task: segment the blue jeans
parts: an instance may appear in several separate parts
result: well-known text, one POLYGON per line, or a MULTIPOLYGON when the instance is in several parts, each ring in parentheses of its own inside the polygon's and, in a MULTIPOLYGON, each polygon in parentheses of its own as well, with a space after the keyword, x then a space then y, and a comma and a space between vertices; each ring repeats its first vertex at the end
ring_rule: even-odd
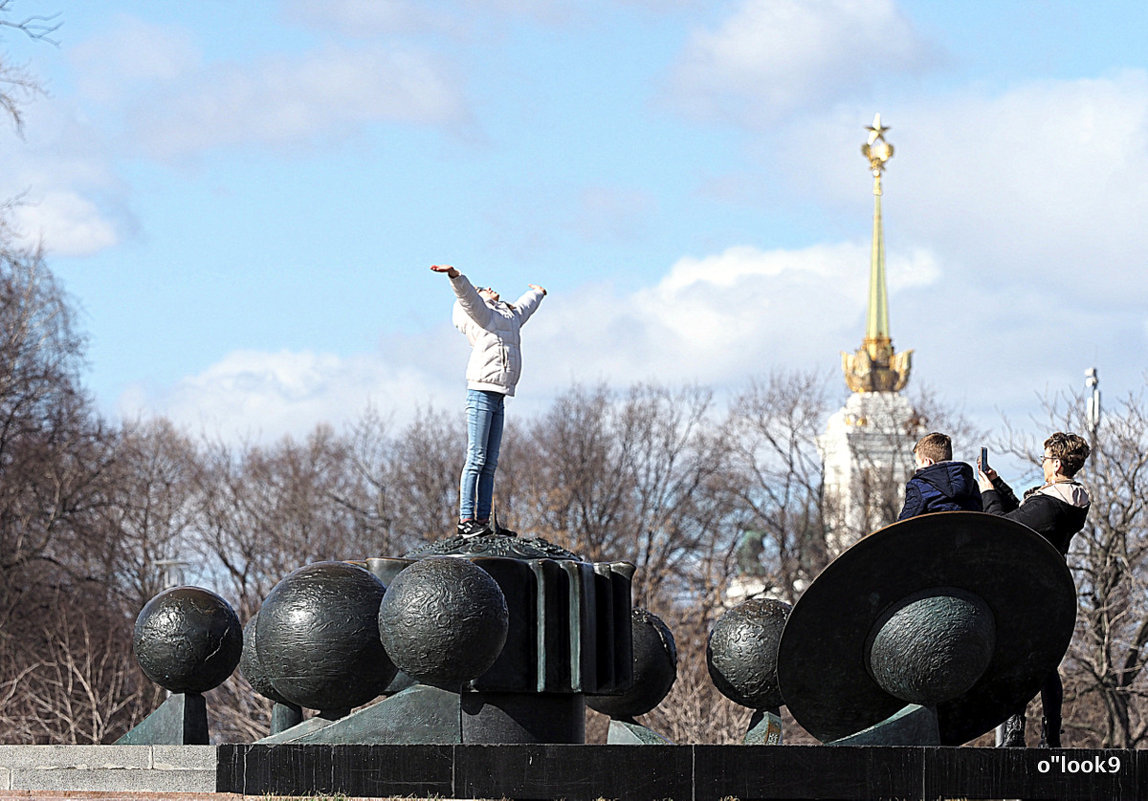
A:
POLYGON ((460 506, 459 519, 489 520, 491 512, 495 469, 497 465, 503 428, 505 395, 497 392, 470 389, 466 396, 468 444, 466 458, 460 484, 460 506))

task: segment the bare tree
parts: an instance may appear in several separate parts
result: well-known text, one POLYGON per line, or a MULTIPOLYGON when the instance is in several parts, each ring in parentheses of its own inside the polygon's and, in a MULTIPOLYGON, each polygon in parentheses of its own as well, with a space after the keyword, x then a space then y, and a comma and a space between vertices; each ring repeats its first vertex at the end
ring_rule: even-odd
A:
MULTIPOLYGON (((504 442, 498 489, 499 499, 522 530, 558 542, 592 561, 624 560, 636 565, 633 602, 660 615, 675 633, 679 651, 678 678, 668 699, 645 718, 647 723, 677 742, 731 741, 742 736, 749 713, 723 698, 709 680, 705 659, 705 641, 715 617, 721 613, 724 581, 737 541, 736 508, 728 491, 730 465, 728 431, 722 425, 708 391, 694 386, 680 389, 645 384, 620 392, 603 387, 572 387, 523 433, 509 428, 504 442)), ((606 723, 591 713, 588 728, 591 737, 604 738, 606 723)))
POLYGON ((332 559, 361 558, 369 554, 365 543, 357 541, 354 513, 334 500, 339 494, 337 483, 347 456, 345 446, 328 427, 320 426, 301 444, 287 438, 271 447, 249 446, 239 449, 219 443, 207 449, 199 476, 196 519, 197 539, 210 565, 220 568, 217 579, 229 588, 225 594, 238 600, 240 613, 252 613, 276 583, 291 571, 310 562, 332 559))
POLYGON ((4 601, 25 586, 19 576, 39 570, 69 568, 71 547, 77 544, 86 513, 100 500, 94 481, 104 465, 98 453, 103 433, 100 423, 94 421, 78 378, 84 340, 73 331, 67 301, 36 251, 0 253, 0 573, 6 580, 0 588, 0 609, 6 608, 4 601))
MULTIPOLYGON (((775 373, 755 382, 731 402, 726 424, 731 463, 726 488, 740 514, 738 528, 761 535, 762 592, 791 603, 828 562, 828 527, 821 460, 816 443, 828 413, 825 381, 814 373, 775 373)), ((733 561, 726 568, 726 579, 733 578, 733 561)))
POLYGON ((405 550, 420 542, 453 535, 457 517, 459 497, 459 481, 464 459, 466 438, 460 418, 428 408, 423 408, 394 444, 393 458, 385 474, 390 484, 389 490, 396 512, 396 527, 384 545, 392 544, 396 551, 405 550))
POLYGON ((177 431, 168 420, 158 418, 149 421, 126 424, 118 433, 111 447, 112 462, 105 476, 107 502, 100 508, 100 526, 108 546, 108 569, 116 589, 124 598, 128 613, 132 614, 157 593, 184 576, 179 563, 190 559, 191 553, 185 541, 191 534, 194 523, 194 497, 199 468, 198 451, 191 440, 177 431))
POLYGON ((70 305, 36 250, 0 248, 0 684, 9 700, 0 711, 4 739, 40 741, 97 741, 131 717, 138 694, 123 660, 131 655, 123 631, 131 628, 116 588, 116 571, 110 556, 120 550, 115 534, 103 525, 113 495, 109 483, 115 459, 115 436, 96 416, 78 380, 84 341, 72 328, 70 305))
MULTIPOLYGON (((22 68, 12 64, 6 56, 0 58, 0 88, 0 106, 16 126, 18 130, 22 129, 23 122, 22 105, 31 97, 42 91, 38 79, 22 68)), ((0 28, 17 31, 32 39, 57 44, 53 37, 62 25, 59 15, 30 15, 21 17, 14 14, 14 8, 17 4, 16 0, 0 0, 0 28)))
POLYGON ((44 630, 41 660, 20 678, 19 695, 24 707, 20 722, 25 730, 25 742, 45 742, 71 744, 109 743, 114 741, 150 712, 162 697, 162 690, 142 676, 131 650, 131 624, 115 610, 81 609, 61 598, 54 606, 69 612, 50 621, 44 630))
POLYGON ((703 593, 707 574, 705 564, 715 550, 728 549, 725 510, 715 486, 724 461, 724 449, 710 420, 711 404, 709 392, 698 388, 675 389, 641 384, 617 395, 604 387, 575 387, 557 400, 549 413, 532 425, 529 435, 513 442, 508 461, 514 516, 524 529, 565 545, 591 561, 625 560, 636 564, 635 601, 653 610, 679 595, 703 593))

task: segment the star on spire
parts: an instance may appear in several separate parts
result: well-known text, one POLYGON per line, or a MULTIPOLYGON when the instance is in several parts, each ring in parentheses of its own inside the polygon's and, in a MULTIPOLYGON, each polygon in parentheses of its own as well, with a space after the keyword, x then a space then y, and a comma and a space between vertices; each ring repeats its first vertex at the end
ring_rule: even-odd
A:
POLYGON ((866 126, 866 130, 870 131, 867 144, 871 145, 880 138, 884 142, 884 133, 891 129, 886 126, 882 126, 879 112, 875 114, 873 122, 870 126, 866 126))
POLYGON ((885 139, 884 135, 890 128, 882 124, 879 111, 874 117, 873 123, 865 128, 869 133, 867 144, 862 145, 861 152, 870 163, 870 169, 875 178, 874 194, 880 194, 880 177, 885 167, 885 163, 892 157, 894 150, 892 145, 885 139))

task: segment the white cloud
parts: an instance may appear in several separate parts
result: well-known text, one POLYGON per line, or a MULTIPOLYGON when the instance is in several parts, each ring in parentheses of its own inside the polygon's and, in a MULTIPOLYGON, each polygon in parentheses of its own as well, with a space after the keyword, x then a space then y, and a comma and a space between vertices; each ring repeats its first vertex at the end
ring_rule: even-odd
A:
POLYGON ((584 188, 579 192, 573 222, 573 230, 580 236, 590 241, 630 241, 638 237, 646 231, 650 216, 657 210, 656 198, 644 191, 614 186, 595 185, 584 188))
POLYGON ((290 435, 300 439, 322 422, 337 426, 359 418, 371 404, 385 413, 394 413, 397 423, 407 423, 419 405, 440 405, 461 395, 457 382, 441 382, 435 374, 408 360, 410 352, 395 358, 377 354, 362 354, 347 358, 328 353, 280 351, 276 353, 235 351, 197 375, 188 377, 159 393, 138 385, 129 389, 119 401, 120 412, 126 419, 150 413, 163 414, 185 430, 236 440, 249 439, 268 442, 290 435))
MULTIPOLYGON (((527 420, 575 382, 626 386, 641 380, 673 385, 700 383, 721 391, 743 387, 749 378, 779 368, 835 372, 839 352, 857 349, 863 336, 870 243, 853 242, 786 251, 739 246, 706 256, 680 258, 655 283, 625 295, 604 284, 550 295, 523 331, 524 374, 512 406, 515 419, 527 420)), ((929 249, 890 247, 887 262, 892 332, 898 350, 916 350, 912 388, 928 386, 949 406, 961 408, 985 427, 997 426, 1001 410, 1023 425, 1045 394, 1078 388, 1084 367, 1098 365, 1112 397, 1141 384, 1142 359, 1128 358, 1148 348, 1148 330, 1141 313, 1079 308, 1074 297, 1054 297, 1037 283, 1004 293, 995 282, 968 280, 955 263, 929 249)), ((166 415, 185 428, 237 439, 273 440, 287 434, 300 438, 321 422, 338 426, 359 417, 369 403, 402 426, 424 405, 461 411, 466 340, 444 324, 422 334, 386 338, 377 351, 346 356, 308 352, 235 352, 206 370, 158 393, 137 387, 120 401, 125 416, 152 412, 166 415)))
POLYGON ((333 29, 346 36, 366 39, 383 34, 412 33, 441 30, 455 30, 458 24, 450 15, 423 3, 410 2, 406 0, 327 0, 321 4, 309 0, 285 0, 284 9, 288 19, 307 25, 333 29))
POLYGON ((425 125, 448 125, 465 120, 468 114, 455 77, 447 73, 440 61, 417 49, 373 47, 354 50, 331 46, 297 59, 283 56, 264 60, 254 65, 213 65, 190 82, 153 91, 132 113, 138 136, 156 156, 180 155, 223 145, 242 144, 300 145, 327 138, 341 138, 361 126, 383 121, 425 125))
MULTIPOLYGON (((869 253, 868 246, 860 243, 768 252, 740 246, 709 257, 680 259, 657 284, 622 297, 608 287, 585 287, 575 296, 549 296, 523 332, 525 370, 514 412, 520 416, 541 408, 573 381, 593 383, 604 379, 621 387, 642 379, 670 384, 697 382, 726 386, 777 365, 818 369, 835 360, 838 349, 856 347, 862 334, 869 253), (810 324, 811 304, 816 304, 816 324, 810 324)), ((411 418, 420 404, 460 409, 467 348, 464 338, 444 325, 419 336, 388 339, 377 352, 346 357, 308 352, 234 352, 206 370, 158 394, 137 386, 121 400, 121 411, 128 417, 147 412, 162 413, 184 427, 236 438, 250 436, 269 441, 289 433, 299 438, 320 422, 340 424, 359 417, 369 402, 401 423, 411 418)), ((939 268, 929 253, 923 251, 889 257, 893 288, 927 286, 938 279, 939 268)))
POLYGON ((321 4, 309 0, 285 0, 284 9, 288 19, 310 26, 333 30, 343 36, 366 39, 383 35, 441 33, 462 38, 472 36, 475 27, 487 22, 526 18, 549 24, 562 24, 586 19, 592 13, 584 0, 448 0, 432 3, 409 0, 327 0, 321 4))
POLYGON ((706 7, 706 0, 607 0, 603 2, 587 2, 583 0, 438 0, 434 2, 417 2, 413 0, 326 0, 320 4, 313 0, 283 0, 286 19, 309 27, 335 31, 342 36, 365 39, 386 35, 445 34, 458 39, 473 39, 492 34, 501 36, 510 26, 524 20, 554 27, 587 27, 602 25, 616 6, 636 8, 652 13, 665 13, 706 7))
POLYGON ((95 203, 72 190, 47 191, 35 200, 27 199, 25 204, 17 207, 13 214, 14 227, 24 244, 42 243, 48 252, 66 256, 87 256, 119 243, 119 235, 113 223, 104 217, 95 203))
POLYGON ((714 30, 695 30, 671 77, 672 102, 685 112, 698 117, 728 119, 757 126, 769 124, 794 111, 821 107, 880 80, 888 81, 901 71, 916 72, 935 58, 936 50, 923 41, 893 0, 745 0, 714 30))
MULTIPOLYGON (((927 242, 956 266, 955 279, 991 284, 1000 292, 1024 289, 1068 303, 1123 309, 1148 303, 1148 281, 1143 280, 1143 266, 1148 256, 1148 138, 1148 73, 1131 71, 1100 79, 1026 84, 997 94, 968 93, 904 105, 894 111, 881 110, 897 152, 886 171, 884 204, 890 243, 927 242)), ((809 120, 789 129, 775 154, 778 166, 790 172, 789 185, 813 190, 831 204, 868 204, 866 165, 856 149, 863 140, 865 113, 854 109, 854 125, 843 125, 840 114, 809 120)))
MULTIPOLYGON (((533 325, 531 346, 554 351, 541 359, 551 383, 602 378, 624 385, 636 380, 663 380, 725 384, 775 364, 802 365, 822 364, 861 335, 864 310, 858 299, 866 297, 869 268, 869 245, 859 243, 817 246, 795 251, 764 251, 743 245, 703 258, 680 259, 657 284, 620 299, 604 294, 569 301, 556 299, 553 308, 533 325), (566 357, 562 353, 583 353, 581 358, 566 357)), ((889 269, 894 290, 902 286, 935 282, 939 270, 928 252, 891 255, 889 269)))
POLYGON ((134 224, 126 202, 128 190, 112 171, 100 134, 67 104, 40 102, 27 110, 24 140, 0 139, 0 162, 6 166, 0 175, 0 197, 14 199, 10 220, 18 242, 24 245, 42 244, 49 253, 67 256, 88 256, 118 244, 134 224))
POLYGON ((1094 79, 1033 82, 994 92, 984 87, 902 103, 893 108, 839 108, 828 114, 797 119, 780 130, 768 159, 774 180, 794 189, 794 202, 844 210, 855 217, 857 230, 867 227, 872 201, 866 165, 858 150, 874 110, 880 110, 897 150, 884 179, 885 232, 890 253, 925 245, 944 268, 943 277, 925 288, 906 287, 890 301, 897 347, 917 349, 915 382, 928 382, 953 403, 966 400, 988 426, 999 422, 997 409, 1021 419, 1039 408, 1039 396, 1050 391, 1078 390, 1084 368, 1098 364, 1109 391, 1121 394, 1142 386, 1148 337, 1141 323, 1148 293, 1142 266, 1148 261, 1148 232, 1142 222, 1148 214, 1148 73, 1129 71, 1094 79))
MULTIPOLYGON (((1084 368, 1098 365, 1108 392, 1119 395, 1143 387, 1148 331, 1143 324, 1148 288, 1143 266, 1148 258, 1148 78, 1146 71, 1131 70, 1090 79, 1030 82, 995 91, 983 86, 884 107, 837 106, 831 113, 797 116, 774 129, 759 156, 772 184, 787 187, 791 204, 832 210, 859 232, 867 232, 872 208, 871 178, 859 150, 873 112, 879 110, 897 150, 884 179, 885 238, 891 255, 925 247, 939 273, 926 285, 898 285, 906 276, 890 262, 892 332, 898 349, 916 348, 914 384, 928 383, 951 403, 966 402, 986 426, 999 423, 998 409, 1022 420, 1038 408, 1041 394, 1080 388, 1084 368)), ((824 303, 820 287, 814 287, 793 330, 796 342, 835 319, 842 307, 824 303)), ((832 367, 833 350, 857 347, 857 333, 831 345, 822 337, 816 364, 832 367)), ((853 295, 848 308, 859 310, 863 295, 853 295)), ((691 272, 685 268, 676 280, 686 282, 691 272)), ((764 208, 775 199, 757 199, 764 208)), ((754 175, 740 185, 754 185, 754 175)))
MULTIPOLYGON (((352 48, 328 44, 309 50, 263 56, 247 62, 210 62, 186 31, 123 17, 109 33, 74 48, 73 62, 81 91, 98 114, 111 114, 123 129, 122 145, 143 147, 151 156, 172 157, 226 145, 298 146, 349 135, 365 125, 382 122, 422 125, 453 125, 469 118, 459 76, 452 72, 448 61, 421 47, 378 41, 352 48)), ((403 7, 393 2, 379 9, 403 7)))
POLYGON ((97 103, 112 103, 123 97, 126 91, 151 83, 176 81, 197 71, 202 66, 202 54, 187 31, 175 27, 153 24, 127 15, 118 15, 104 34, 80 43, 69 52, 81 92, 97 103))

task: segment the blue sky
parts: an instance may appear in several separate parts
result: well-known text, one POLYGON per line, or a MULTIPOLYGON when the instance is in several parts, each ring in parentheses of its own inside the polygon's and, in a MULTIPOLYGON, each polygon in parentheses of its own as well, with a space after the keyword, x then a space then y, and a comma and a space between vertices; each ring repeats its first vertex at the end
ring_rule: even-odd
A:
POLYGON ((41 78, 48 92, 27 104, 25 132, 0 128, 0 196, 25 195, 16 219, 27 238, 43 240, 51 266, 81 307, 90 343, 87 383, 109 416, 164 414, 190 430, 267 439, 356 418, 370 402, 401 424, 419 406, 460 407, 467 344, 448 324, 452 294, 427 265, 448 262, 512 298, 535 282, 551 293, 525 331, 525 370, 514 414, 529 417, 575 381, 705 383, 722 392, 776 367, 835 370, 839 351, 856 349, 863 334, 872 196, 861 145, 878 110, 897 152, 887 169, 884 200, 893 344, 916 350, 913 381, 986 425, 1039 412, 1038 394, 1082 387, 1084 368, 1097 365, 1108 399, 1143 387, 1148 328, 1148 67, 1144 53, 1148 6, 1133 2, 890 2, 886 0, 364 0, 161 3, 17 0, 13 14, 59 13, 58 47, 3 32, 8 57, 41 78))

